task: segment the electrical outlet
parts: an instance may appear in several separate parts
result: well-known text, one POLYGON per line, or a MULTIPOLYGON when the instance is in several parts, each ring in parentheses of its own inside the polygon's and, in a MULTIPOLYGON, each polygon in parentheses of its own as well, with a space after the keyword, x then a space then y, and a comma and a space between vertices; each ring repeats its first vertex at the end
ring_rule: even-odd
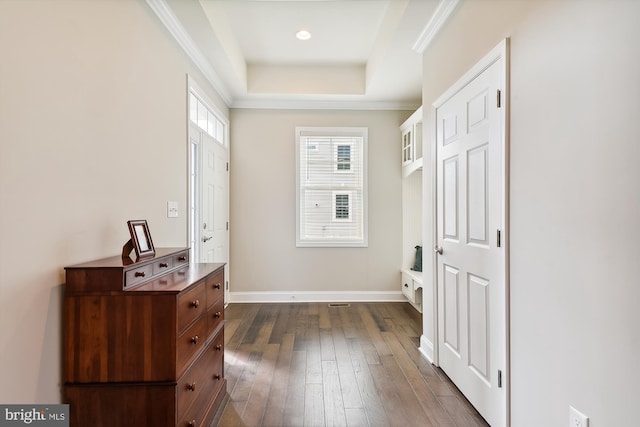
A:
POLYGON ((585 415, 576 409, 570 406, 570 412, 569 427, 589 427, 589 418, 585 415))

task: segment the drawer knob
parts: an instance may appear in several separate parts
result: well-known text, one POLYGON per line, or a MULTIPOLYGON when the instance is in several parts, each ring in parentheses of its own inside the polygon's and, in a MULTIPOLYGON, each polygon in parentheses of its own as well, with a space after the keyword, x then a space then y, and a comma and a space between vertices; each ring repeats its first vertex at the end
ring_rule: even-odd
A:
POLYGON ((160 263, 159 266, 161 268, 167 268, 168 266, 168 264, 166 263, 160 263))
POLYGON ((222 284, 218 283, 214 285, 214 288, 219 290, 220 288, 221 290, 221 285, 222 284))
POLYGON ((134 276, 137 277, 145 277, 145 272, 135 272, 134 276))
POLYGON ((404 287, 407 287, 408 289, 408 283, 407 285, 405 282, 404 287))
POLYGON ((178 261, 186 261, 187 258, 184 256, 180 256, 179 258, 178 256, 178 261))
POLYGON ((187 390, 191 391, 195 391, 196 385, 196 383, 194 382, 191 383, 187 385, 187 390))
POLYGON ((191 306, 194 308, 198 308, 200 304, 198 299, 191 301, 191 306))
POLYGON ((220 318, 222 315, 223 314, 219 311, 215 313, 214 316, 216 318, 220 318))
POLYGON ((216 345, 215 349, 217 350, 215 351, 220 351, 222 350, 222 346, 223 345, 219 344, 217 345, 216 345))
POLYGON ((196 421, 194 420, 190 420, 192 421, 188 422, 187 426, 190 427, 196 427, 196 421))
POLYGON ((213 378, 216 380, 220 380, 221 379, 221 375, 219 374, 214 374, 213 378))
POLYGON ((191 343, 196 344, 198 343, 199 339, 200 338, 196 335, 191 338, 191 343))

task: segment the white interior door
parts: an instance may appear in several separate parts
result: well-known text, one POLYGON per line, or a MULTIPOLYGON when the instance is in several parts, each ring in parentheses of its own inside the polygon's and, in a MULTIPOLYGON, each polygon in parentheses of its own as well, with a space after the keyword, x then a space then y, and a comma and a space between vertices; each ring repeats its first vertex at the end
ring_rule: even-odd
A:
POLYGON ((227 150, 223 145, 217 142, 208 134, 201 132, 201 158, 202 164, 200 218, 200 262, 228 262, 228 232, 227 228, 228 214, 227 150))
POLYGON ((437 207, 436 264, 438 307, 438 361, 441 367, 492 427, 507 426, 507 339, 506 262, 505 233, 506 224, 505 159, 505 116, 503 107, 505 88, 505 54, 496 59, 495 52, 469 74, 436 102, 436 199, 437 207))

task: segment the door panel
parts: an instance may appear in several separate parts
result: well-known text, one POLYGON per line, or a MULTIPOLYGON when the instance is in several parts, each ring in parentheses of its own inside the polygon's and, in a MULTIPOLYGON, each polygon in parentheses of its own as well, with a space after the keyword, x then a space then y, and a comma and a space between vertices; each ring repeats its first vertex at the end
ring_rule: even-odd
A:
POLYGON ((482 93, 473 98, 468 101, 468 105, 467 109, 468 113, 467 117, 468 121, 467 128, 471 133, 472 128, 483 123, 487 118, 487 91, 483 91, 482 93))
POLYGON ((468 152, 467 174, 468 224, 468 242, 488 247, 488 217, 487 213, 488 203, 487 175, 488 171, 487 158, 488 144, 483 145, 468 152))
POLYGON ((444 201, 443 210, 444 232, 444 238, 457 241, 458 239, 458 156, 453 157, 445 160, 442 167, 444 171, 443 176, 443 183, 444 201))
POLYGON ((469 273, 468 278, 468 304, 467 304, 469 324, 468 328, 469 332, 469 365, 482 380, 489 382, 489 374, 490 370, 489 357, 490 345, 489 340, 489 298, 488 294, 489 288, 489 281, 469 273))
POLYGON ((460 332, 460 308, 459 270, 448 265, 444 265, 444 275, 443 279, 444 295, 444 344, 458 357, 460 357, 460 342, 459 338, 460 332))
POLYGON ((441 124, 442 126, 443 144, 446 145, 454 141, 458 134, 458 124, 457 115, 455 111, 448 116, 443 118, 441 124))

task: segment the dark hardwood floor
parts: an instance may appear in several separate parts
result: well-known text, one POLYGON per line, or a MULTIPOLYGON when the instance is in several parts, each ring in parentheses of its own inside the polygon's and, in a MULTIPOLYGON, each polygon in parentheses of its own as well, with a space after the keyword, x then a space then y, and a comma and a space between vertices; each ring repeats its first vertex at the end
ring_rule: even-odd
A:
POLYGON ((435 368, 422 357, 418 350, 421 325, 412 307, 405 303, 352 303, 347 307, 331 307, 326 303, 293 303, 289 304, 230 304, 225 312, 225 370, 230 398, 217 425, 222 427, 297 426, 402 426, 455 426, 459 427, 488 426, 441 370, 435 368))

